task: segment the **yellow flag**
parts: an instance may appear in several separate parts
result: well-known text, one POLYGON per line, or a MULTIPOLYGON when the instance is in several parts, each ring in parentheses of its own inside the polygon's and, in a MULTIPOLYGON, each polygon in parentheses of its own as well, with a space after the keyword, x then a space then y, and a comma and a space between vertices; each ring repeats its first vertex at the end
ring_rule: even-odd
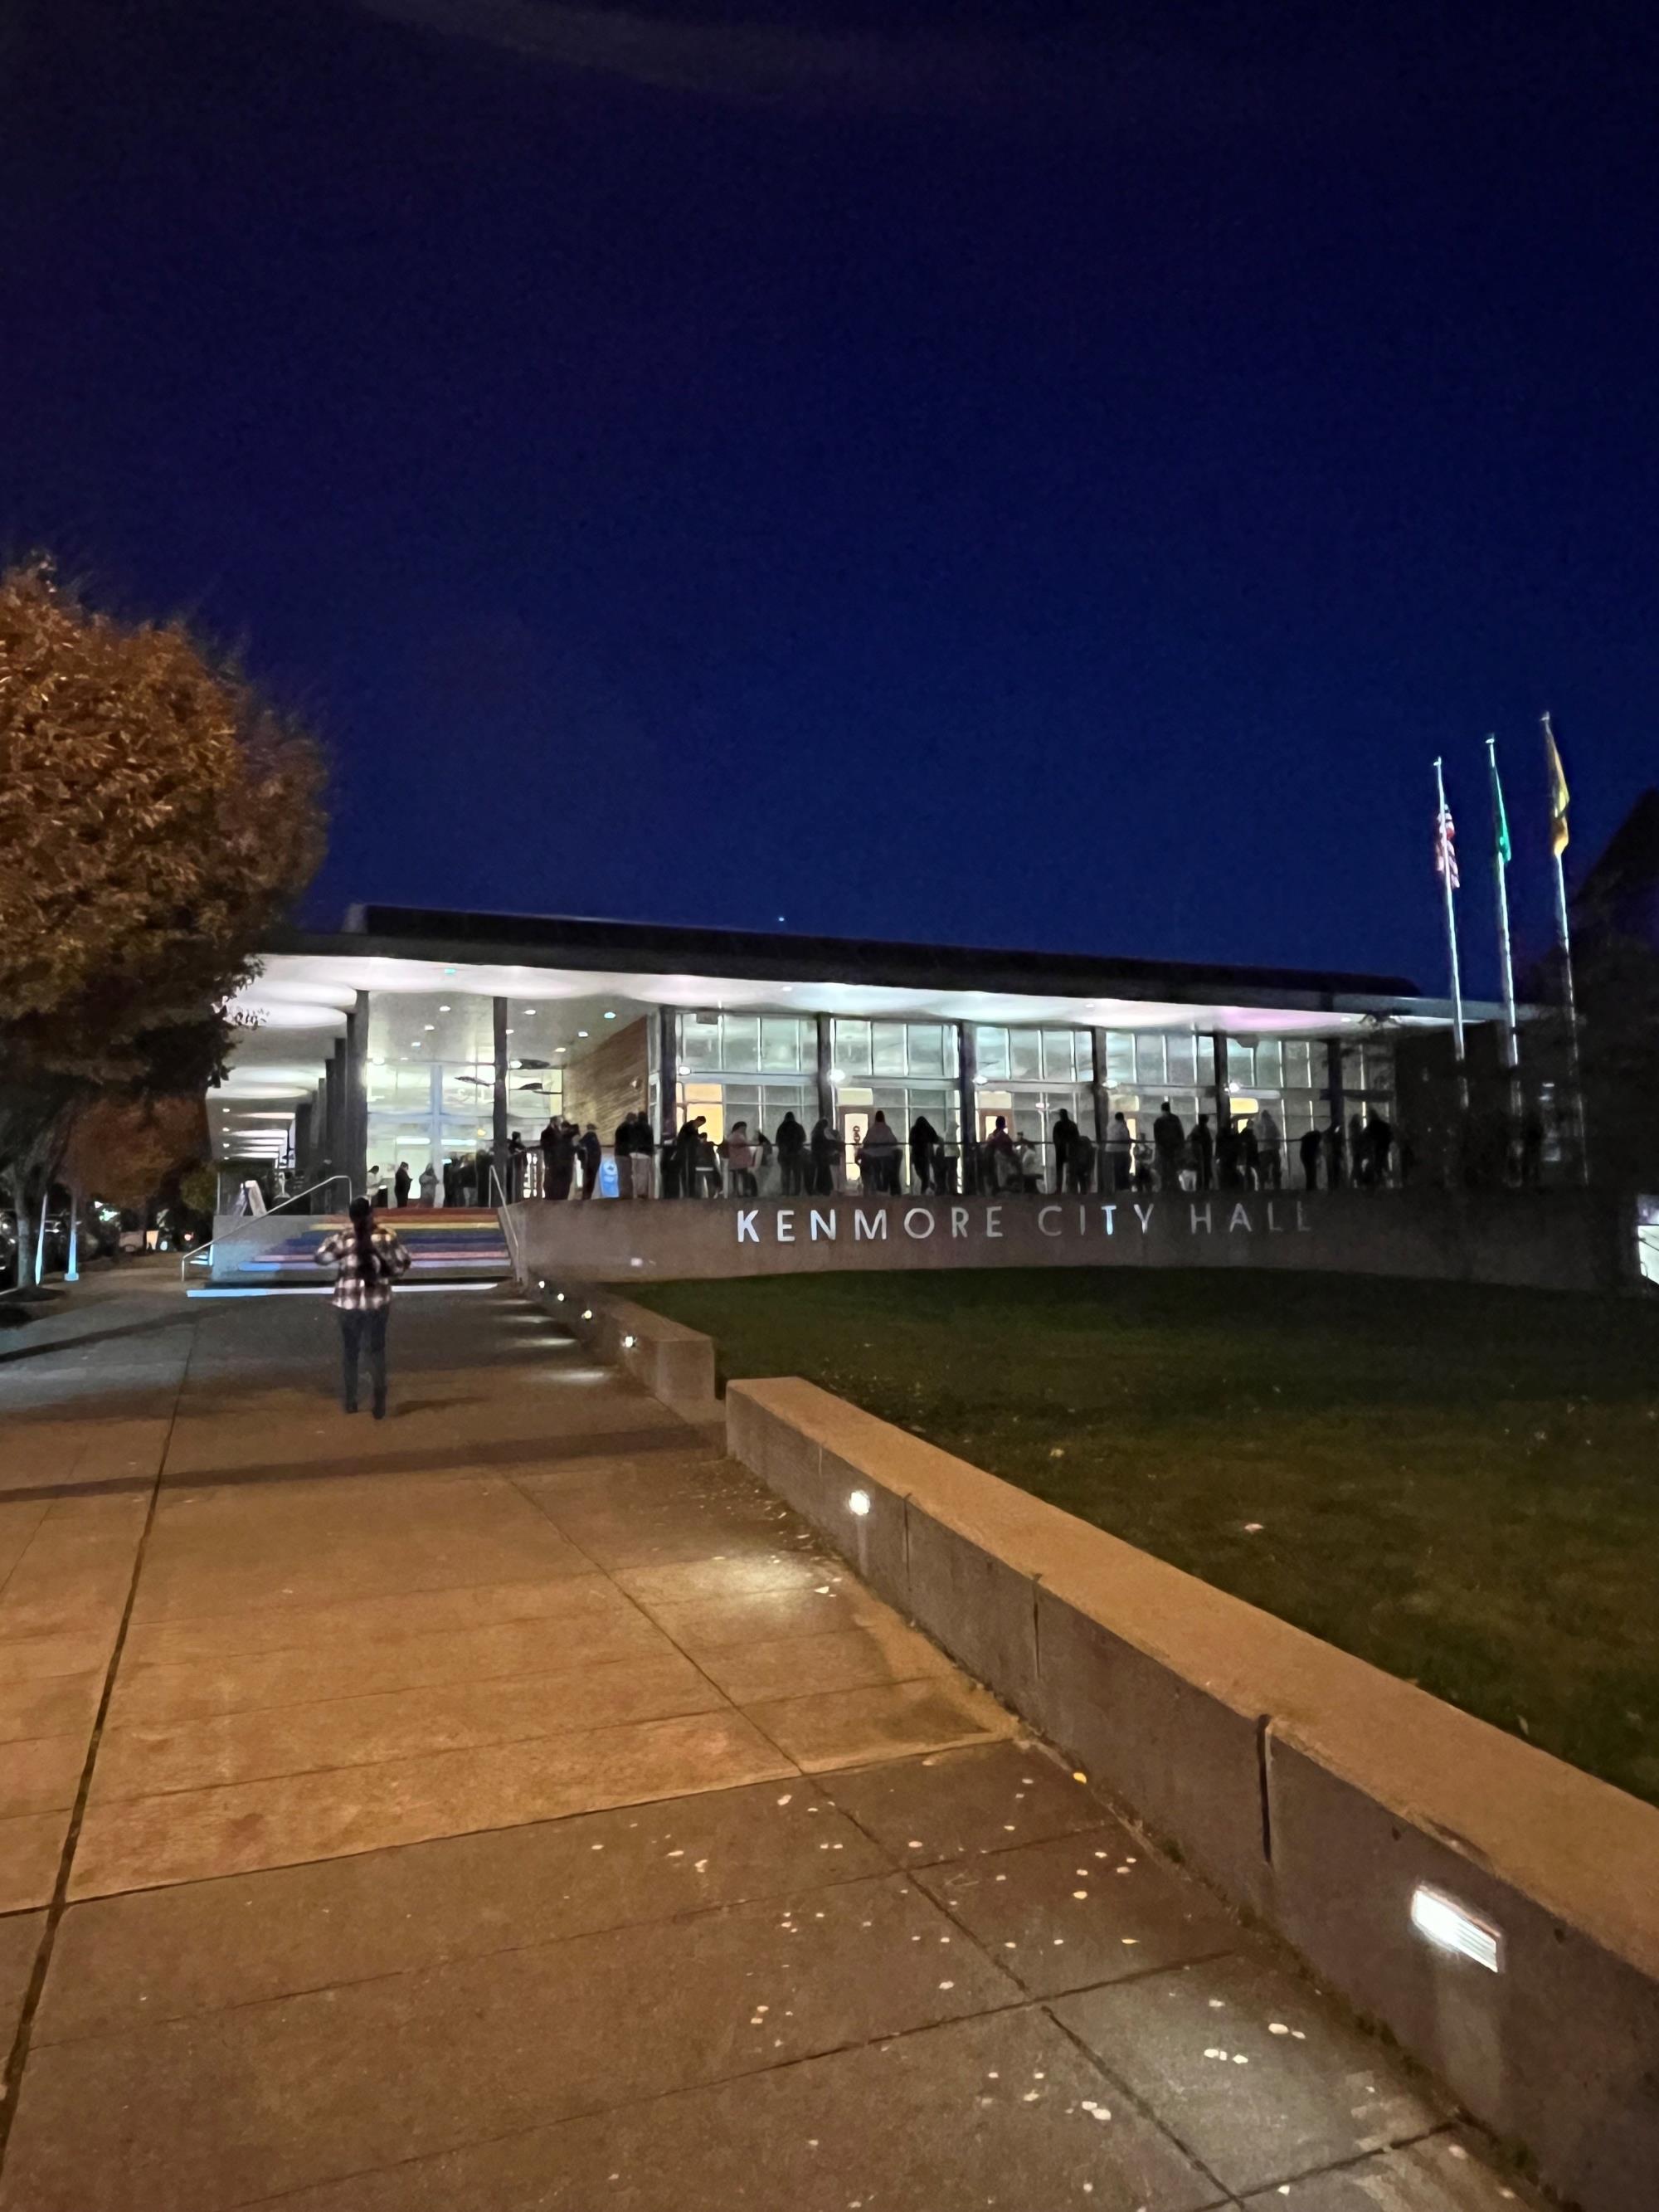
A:
POLYGON ((1569 843, 1568 807, 1569 790, 1549 716, 1543 716, 1543 727, 1546 738, 1551 799, 1551 845, 1553 854, 1559 857, 1569 843))

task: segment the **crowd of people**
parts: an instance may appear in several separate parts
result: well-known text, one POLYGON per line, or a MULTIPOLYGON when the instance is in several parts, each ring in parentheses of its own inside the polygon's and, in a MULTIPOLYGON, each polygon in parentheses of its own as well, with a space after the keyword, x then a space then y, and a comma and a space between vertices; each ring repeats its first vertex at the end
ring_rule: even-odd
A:
MULTIPOLYGON (((1412 1151, 1376 1106, 1304 1132, 1291 1146, 1267 1106, 1244 1115, 1199 1114, 1188 1127, 1167 1099, 1152 1121, 1115 1112, 1100 1143, 1064 1109, 1036 1139, 1000 1114, 978 1141, 959 1146, 920 1114, 904 1133, 878 1108, 844 1137, 827 1116, 808 1127, 787 1111, 772 1133, 738 1119, 717 1139, 701 1113, 657 1139, 647 1113, 629 1111, 611 1134, 616 1197, 681 1199, 831 1196, 852 1189, 865 1196, 899 1195, 907 1187, 911 1195, 1017 1194, 1176 1190, 1376 1188, 1411 1179, 1412 1151)), ((597 1127, 553 1115, 532 1149, 515 1131, 508 1142, 507 1188, 513 1199, 590 1200, 605 1188, 605 1146, 597 1127)), ((484 1151, 446 1160, 441 1175, 445 1206, 492 1202, 490 1154, 484 1151)), ((388 1190, 376 1166, 369 1182, 377 1205, 410 1206, 414 1188, 407 1163, 399 1163, 388 1190)), ((434 1206, 440 1177, 429 1163, 417 1179, 421 1205, 434 1206)))

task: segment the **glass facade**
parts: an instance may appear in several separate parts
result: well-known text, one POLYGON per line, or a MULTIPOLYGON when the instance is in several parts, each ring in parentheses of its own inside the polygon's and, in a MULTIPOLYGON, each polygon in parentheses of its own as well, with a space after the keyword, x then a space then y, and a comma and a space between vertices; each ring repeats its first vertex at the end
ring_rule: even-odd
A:
MULTIPOLYGON (((1053 1181, 1049 1135, 1062 1110, 1095 1137, 1097 1079, 1109 1117, 1121 1111, 1135 1137, 1146 1136, 1166 1098, 1186 1127, 1218 1109, 1218 1088, 1235 1120, 1271 1111, 1289 1150, 1307 1129, 1328 1126, 1339 1091, 1344 1119, 1371 1109, 1395 1118, 1392 1044, 1367 1032, 1333 1048, 1324 1037, 1220 1035, 1197 1029, 1133 1030, 983 1024, 972 1027, 973 1097, 964 1103, 957 1023, 702 1008, 679 1012, 545 997, 506 1000, 507 1129, 533 1152, 544 1121, 567 1109, 605 1118, 616 1079, 590 1074, 612 1024, 647 1023, 636 1036, 638 1066, 622 1079, 651 1103, 658 1133, 700 1113, 717 1146, 739 1121, 770 1136, 787 1113, 810 1130, 826 1108, 842 1149, 847 1182, 856 1180, 855 1155, 877 1111, 882 1112, 905 1146, 902 1188, 913 1187, 907 1144, 911 1126, 924 1116, 944 1140, 951 1172, 969 1186, 973 1163, 959 1159, 987 1141, 999 1117, 1041 1155, 1043 1188, 1053 1181), (673 1086, 661 1112, 658 1066, 673 1086)), ((473 1191, 482 1200, 489 1186, 475 1163, 494 1149, 495 1000, 459 990, 369 993, 365 1080, 369 1186, 388 1183, 402 1162, 416 1183, 430 1164, 453 1202, 463 1163, 474 1163, 473 1191)))
MULTIPOLYGON (((439 1180, 438 1202, 458 1196, 458 1170, 471 1163, 477 1202, 488 1202, 488 1192, 480 1193, 477 1155, 492 1149, 495 1056, 493 1000, 472 994, 371 994, 366 1077, 368 1187, 390 1186, 399 1164, 407 1164, 415 1186, 429 1164, 439 1180)), ((548 1021, 536 1001, 508 1001, 507 1126, 532 1147, 549 1117, 561 1109, 563 1093, 559 1048, 538 1028, 548 1021)))

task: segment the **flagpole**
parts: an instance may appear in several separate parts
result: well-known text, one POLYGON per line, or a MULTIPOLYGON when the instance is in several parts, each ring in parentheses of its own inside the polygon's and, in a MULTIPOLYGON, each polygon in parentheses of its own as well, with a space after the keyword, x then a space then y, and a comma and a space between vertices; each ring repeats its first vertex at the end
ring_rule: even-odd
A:
POLYGON ((1443 884, 1453 1010, 1453 1027, 1460 1103, 1466 1110, 1469 1102, 1465 1054, 1465 1038, 1460 963, 1452 879, 1452 860, 1444 832, 1447 811, 1442 760, 1437 757, 1434 763, 1438 804, 1437 830, 1443 884))
POLYGON ((1518 1033, 1509 903, 1507 896, 1508 832, 1495 754, 1495 734, 1486 738, 1492 805, 1497 913, 1504 1022, 1504 1061, 1509 1073, 1510 1109, 1518 1138, 1522 1101, 1519 1066, 1518 1033))
MULTIPOLYGON (((1561 957, 1564 1008, 1566 1015, 1572 1116, 1579 1157, 1580 1179, 1587 1184, 1589 1179, 1586 1121, 1580 1065, 1578 1024, 1571 952, 1570 920, 1563 856, 1565 844, 1565 804, 1559 818, 1563 834, 1552 836, 1555 896, 1557 939, 1561 957)), ((1559 756, 1548 710, 1540 718, 1553 783, 1559 768, 1559 756)))

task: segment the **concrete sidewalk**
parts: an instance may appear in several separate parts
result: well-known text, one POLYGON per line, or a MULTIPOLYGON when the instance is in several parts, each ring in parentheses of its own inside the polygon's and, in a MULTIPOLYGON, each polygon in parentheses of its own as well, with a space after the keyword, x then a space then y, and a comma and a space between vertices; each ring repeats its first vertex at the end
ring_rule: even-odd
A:
POLYGON ((393 1418, 345 1419, 332 1404, 331 1317, 309 1300, 197 1305, 187 1323, 0 1370, 0 1996, 13 2051, 0 2212, 191 2212, 276 2203, 300 2212, 715 2211, 958 2212, 983 2206, 1188 2212, 1224 2203, 1340 2212, 1493 2212, 1522 2198, 1427 2086, 1346 2022, 851 1577, 768 1492, 514 1298, 477 1294, 404 1299, 393 1319, 393 1418))

